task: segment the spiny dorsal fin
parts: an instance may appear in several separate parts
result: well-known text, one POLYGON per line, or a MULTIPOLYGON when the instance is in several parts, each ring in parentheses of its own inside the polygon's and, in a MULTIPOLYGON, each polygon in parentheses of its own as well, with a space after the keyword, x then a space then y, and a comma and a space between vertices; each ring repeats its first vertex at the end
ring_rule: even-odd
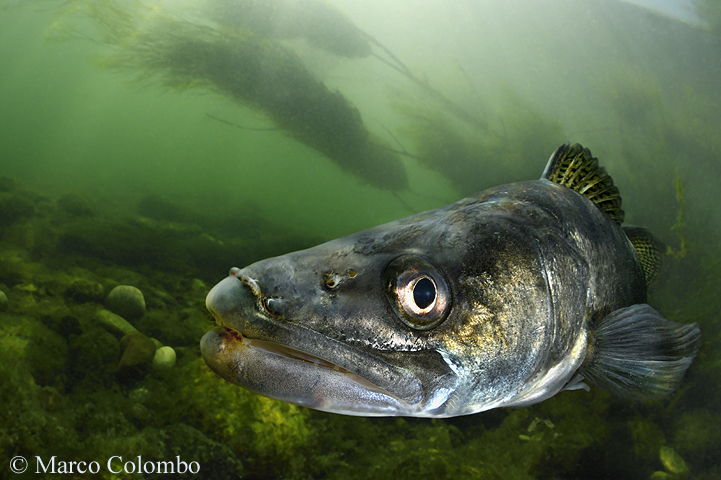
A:
POLYGON ((633 245, 642 267, 645 276, 647 288, 652 285, 660 270, 662 265, 664 246, 661 242, 654 238, 650 232, 644 228, 635 226, 623 226, 622 228, 633 245))
POLYGON ((552 155, 543 173, 542 178, 567 187, 585 196, 592 201, 605 212, 619 225, 623 222, 624 212, 621 208, 621 199, 618 189, 613 183, 612 178, 608 175, 603 167, 599 167, 597 158, 593 157, 590 151, 577 143, 571 146, 567 143, 558 148, 552 155))

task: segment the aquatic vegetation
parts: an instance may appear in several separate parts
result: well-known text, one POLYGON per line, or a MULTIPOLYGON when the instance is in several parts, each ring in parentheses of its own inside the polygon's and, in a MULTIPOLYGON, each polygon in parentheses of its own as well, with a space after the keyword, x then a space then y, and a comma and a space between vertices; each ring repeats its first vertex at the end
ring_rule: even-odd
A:
POLYGON ((676 258, 683 258, 686 254, 688 249, 687 240, 685 234, 686 223, 685 216, 685 198, 682 179, 677 176, 676 183, 676 198, 679 205, 675 224, 673 225, 672 229, 676 231, 679 241, 680 246, 678 251, 676 251, 670 246, 667 247, 667 254, 675 257, 676 258))
POLYGON ((208 12, 208 18, 226 26, 236 29, 249 29, 263 37, 279 39, 289 39, 302 38, 315 47, 337 55, 349 58, 360 58, 370 56, 372 51, 368 35, 359 29, 339 10, 323 0, 268 0, 261 2, 250 0, 222 0, 209 2, 205 7, 208 12))
MULTIPOLYGON (((180 90, 203 88, 224 95, 238 103, 263 113, 281 130, 298 141, 324 154, 347 172, 377 187, 400 191, 408 186, 405 170, 397 154, 370 135, 357 108, 341 93, 330 89, 312 75, 292 49, 279 42, 278 38, 303 36, 326 49, 337 49, 349 56, 365 56, 363 45, 369 48, 363 34, 337 11, 319 2, 279 1, 266 5, 261 2, 213 2, 210 21, 193 9, 178 11, 152 1, 119 2, 112 0, 72 2, 68 15, 80 14, 94 23, 96 31, 91 37, 108 45, 114 50, 100 62, 106 68, 130 73, 144 80, 156 78, 169 88, 180 90), (340 37, 349 39, 351 45, 332 41, 340 37), (323 34, 332 29, 332 39, 323 34), (302 19, 295 18, 300 11, 304 14, 302 19)), ((87 34, 66 18, 57 27, 60 37, 86 38, 87 34)))

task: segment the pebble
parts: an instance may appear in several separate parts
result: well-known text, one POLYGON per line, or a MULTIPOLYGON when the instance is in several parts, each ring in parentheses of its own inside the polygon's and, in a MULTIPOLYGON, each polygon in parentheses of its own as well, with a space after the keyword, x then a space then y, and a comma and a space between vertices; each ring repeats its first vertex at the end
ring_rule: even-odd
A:
POLYGON ((8 308, 9 301, 7 296, 4 291, 0 291, 0 311, 4 311, 8 309, 8 308))
POLYGON ((101 284, 95 281, 82 278, 74 278, 68 282, 67 290, 65 292, 65 296, 71 298, 77 302, 83 303, 86 302, 101 302, 104 295, 104 290, 101 284))
POLYGON ((688 467, 683 459, 673 448, 666 446, 661 446, 659 453, 660 460, 665 469, 669 472, 676 475, 683 476, 688 475, 688 467))
POLYGON ((146 305, 144 297, 141 291, 134 286, 120 285, 112 289, 106 300, 106 305, 109 310, 127 320, 135 320, 144 316, 146 312, 146 305))
POLYGON ((117 336, 123 336, 138 330, 135 327, 122 317, 108 310, 102 309, 96 313, 95 318, 99 325, 109 332, 117 336))
POLYGON ((173 348, 168 346, 164 346, 156 350, 153 360, 153 366, 156 368, 170 368, 174 366, 176 362, 176 354, 173 348))

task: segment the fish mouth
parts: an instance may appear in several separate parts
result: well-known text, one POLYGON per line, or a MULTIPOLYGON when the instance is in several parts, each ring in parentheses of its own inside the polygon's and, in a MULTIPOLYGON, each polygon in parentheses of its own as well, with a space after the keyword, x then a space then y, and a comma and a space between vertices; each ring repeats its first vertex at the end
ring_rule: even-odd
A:
POLYGON ((280 400, 331 412, 355 415, 408 415, 418 410, 422 397, 421 381, 408 370, 397 367, 369 353, 312 330, 301 325, 270 317, 258 309, 257 282, 246 282, 236 271, 211 289, 206 301, 207 307, 221 325, 205 334, 201 341, 201 351, 205 361, 212 370, 225 379, 256 393, 280 400))
POLYGON ((357 383, 365 386, 370 389, 374 389, 383 394, 392 396, 391 393, 357 375, 357 374, 324 359, 301 350, 264 340, 255 339, 248 337, 244 337, 240 332, 224 326, 214 332, 224 339, 223 340, 227 348, 230 343, 241 343, 246 348, 251 348, 269 355, 275 355, 293 361, 306 363, 310 366, 332 370, 348 377, 357 383))

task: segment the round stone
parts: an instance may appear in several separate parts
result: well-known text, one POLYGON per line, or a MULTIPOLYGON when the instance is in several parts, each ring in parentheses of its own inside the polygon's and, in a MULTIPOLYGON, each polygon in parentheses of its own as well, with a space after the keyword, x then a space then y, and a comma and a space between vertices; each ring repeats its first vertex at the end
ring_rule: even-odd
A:
POLYGON ((8 307, 9 301, 7 296, 4 292, 0 290, 0 311, 4 311, 8 309, 8 307))
POLYGON ((144 297, 141 291, 135 287, 124 285, 114 287, 106 299, 106 305, 109 310, 127 320, 135 320, 144 316, 146 311, 146 306, 144 297))
POLYGON ((153 366, 156 368, 169 368, 173 367, 176 361, 176 354, 173 348, 168 346, 164 346, 156 350, 155 355, 153 361, 153 366))

